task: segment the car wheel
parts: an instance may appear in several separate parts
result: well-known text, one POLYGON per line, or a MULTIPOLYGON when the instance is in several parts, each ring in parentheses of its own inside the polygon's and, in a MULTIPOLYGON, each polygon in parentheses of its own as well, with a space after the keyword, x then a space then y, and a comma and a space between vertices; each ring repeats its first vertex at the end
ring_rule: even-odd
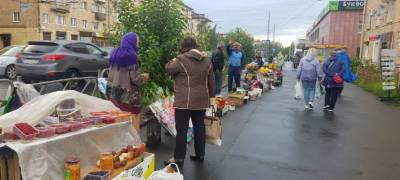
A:
POLYGON ((15 65, 9 65, 6 69, 5 74, 6 78, 10 79, 11 80, 15 80, 17 76, 16 68, 15 65))
MULTIPOLYGON (((73 69, 69 70, 68 70, 66 74, 67 74, 67 78, 75 78, 80 77, 80 75, 78 71, 73 69)), ((70 81, 68 87, 69 89, 73 89, 74 90, 78 88, 80 88, 78 87, 82 84, 81 83, 80 81, 70 81)))

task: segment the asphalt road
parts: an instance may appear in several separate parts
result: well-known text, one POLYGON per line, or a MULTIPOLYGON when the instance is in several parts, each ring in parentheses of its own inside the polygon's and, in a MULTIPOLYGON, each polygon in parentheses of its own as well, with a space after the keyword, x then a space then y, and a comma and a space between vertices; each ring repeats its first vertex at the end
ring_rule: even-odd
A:
MULTIPOLYGON (((303 102, 294 100, 294 71, 286 71, 283 87, 267 92, 255 102, 250 103, 234 112, 230 112, 223 120, 224 135, 222 147, 207 145, 206 152, 206 160, 203 165, 192 162, 187 158, 182 171, 186 180, 247 180, 251 179, 290 180, 400 180, 400 117, 400 108, 387 106, 378 101, 374 96, 353 85, 346 85, 343 95, 338 101, 338 106, 333 115, 322 111, 322 100, 318 100, 315 111, 304 111, 303 102)), ((157 168, 162 168, 162 161, 171 157, 173 153, 174 143, 174 138, 163 136, 162 144, 158 147, 151 150, 156 153, 157 168)))

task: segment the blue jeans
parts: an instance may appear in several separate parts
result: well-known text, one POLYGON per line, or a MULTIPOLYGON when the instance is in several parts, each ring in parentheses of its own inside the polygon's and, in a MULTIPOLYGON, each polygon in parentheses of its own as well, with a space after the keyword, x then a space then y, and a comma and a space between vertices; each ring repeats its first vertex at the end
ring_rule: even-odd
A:
POLYGON ((304 96, 305 104, 308 104, 313 102, 315 98, 315 91, 316 85, 316 81, 302 81, 302 85, 304 93, 304 96))
POLYGON ((232 85, 233 87, 233 80, 235 80, 235 84, 236 86, 234 87, 238 88, 242 86, 240 85, 241 73, 241 67, 239 66, 235 67, 237 66, 229 66, 228 73, 228 91, 231 92, 232 92, 233 88, 232 85))
POLYGON ((218 70, 214 72, 215 76, 216 88, 216 93, 217 95, 221 94, 222 82, 222 72, 221 72, 218 70))

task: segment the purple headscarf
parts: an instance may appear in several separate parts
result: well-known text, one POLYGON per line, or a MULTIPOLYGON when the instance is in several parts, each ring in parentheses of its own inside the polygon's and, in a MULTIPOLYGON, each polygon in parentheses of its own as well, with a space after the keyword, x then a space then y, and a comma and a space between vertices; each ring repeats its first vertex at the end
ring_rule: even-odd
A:
POLYGON ((138 49, 137 44, 137 35, 133 32, 129 32, 123 36, 120 45, 120 47, 114 49, 111 54, 109 62, 110 66, 125 67, 132 65, 134 65, 138 63, 138 57, 137 53, 138 49))

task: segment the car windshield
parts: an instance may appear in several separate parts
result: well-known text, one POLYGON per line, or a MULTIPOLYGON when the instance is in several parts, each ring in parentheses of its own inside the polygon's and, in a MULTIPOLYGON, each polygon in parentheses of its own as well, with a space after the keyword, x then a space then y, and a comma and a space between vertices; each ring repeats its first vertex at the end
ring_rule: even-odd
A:
POLYGON ((36 42, 32 43, 28 43, 30 44, 22 51, 25 53, 50 53, 57 49, 58 45, 54 43, 47 43, 36 42))
POLYGON ((6 47, 2 49, 0 49, 0 55, 2 55, 12 48, 12 46, 7 46, 9 47, 6 47))
POLYGON ((2 49, 0 53, 1 55, 2 56, 10 56, 12 57, 17 55, 17 53, 22 52, 20 51, 24 48, 22 47, 10 47, 12 48, 7 48, 7 50, 3 52, 3 51, 2 49))

